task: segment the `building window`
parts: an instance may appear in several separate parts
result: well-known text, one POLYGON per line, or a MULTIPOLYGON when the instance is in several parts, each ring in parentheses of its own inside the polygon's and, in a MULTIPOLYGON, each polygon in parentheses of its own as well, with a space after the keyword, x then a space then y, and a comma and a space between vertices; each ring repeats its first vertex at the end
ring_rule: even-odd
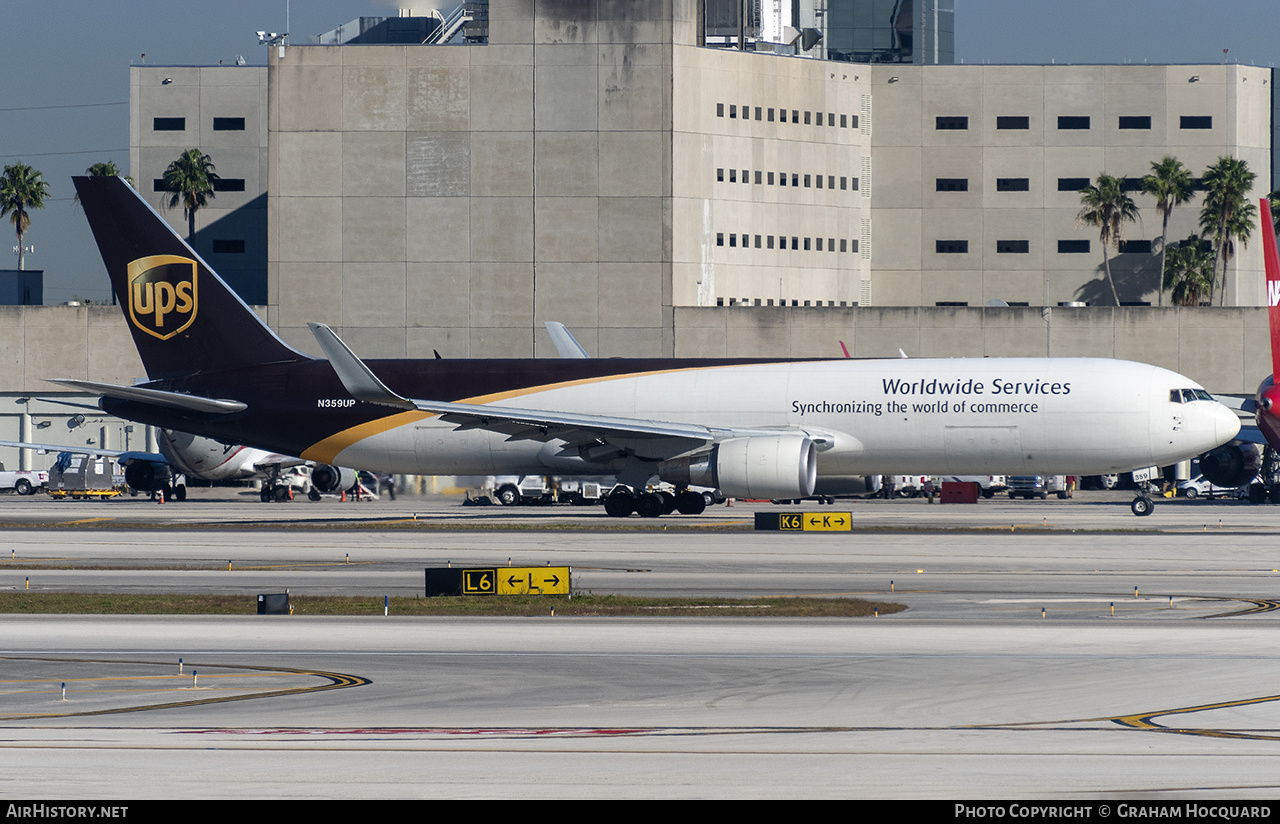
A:
POLYGON ((799 110, 792 110, 791 115, 791 123, 799 123, 799 110))
POLYGON ((729 183, 737 183, 737 169, 729 169, 729 183))
POLYGON ((827 184, 827 188, 834 190, 835 188, 835 175, 828 175, 827 179, 828 183, 827 184))
POLYGON ((762 120, 762 107, 757 106, 755 109, 755 120, 758 121, 762 120))
POLYGON ((1121 188, 1123 192, 1138 192, 1142 191, 1142 179, 1134 177, 1127 177, 1122 179, 1121 184, 1121 188))
POLYGON ((859 179, 855 177, 850 179, 850 188, 854 191, 859 191, 859 179))
POLYGON ((774 185, 775 182, 774 177, 774 172, 767 172, 767 181, 768 185, 774 185))
POLYGON ((750 236, 747 234, 741 234, 741 244, 743 248, 749 248, 750 244, 750 236))
POLYGON ((737 234, 730 233, 728 237, 729 241, 729 246, 732 248, 736 248, 737 244, 737 234))
POLYGON ((729 107, 729 116, 732 120, 737 118, 737 106, 732 103, 729 107))
POLYGON ((1124 254, 1151 254, 1152 240, 1128 240, 1122 241, 1119 245, 1119 253, 1124 254))
POLYGON ((839 251, 843 253, 847 251, 847 247, 848 243, 847 239, 841 238, 839 246, 839 251))
POLYGON ((791 185, 794 187, 799 187, 799 173, 792 173, 791 178, 791 185))
POLYGON ((811 125, 811 112, 807 110, 804 113, 804 121, 805 125, 811 125))
POLYGON ((1000 192, 1029 191, 1029 178, 997 178, 996 183, 996 190, 1000 192))
POLYGON ((1089 178, 1058 178, 1058 191, 1067 191, 1078 192, 1092 184, 1089 178))
MULTIPOLYGON (((849 239, 850 248, 850 252, 855 253, 859 251, 859 239, 849 239)), ((843 250, 843 240, 842 242, 842 252, 843 250)))
POLYGON ((787 173, 783 172, 779 172, 779 185, 784 187, 787 186, 787 173))
POLYGON ((850 115, 850 128, 858 128, 859 124, 859 119, 858 115, 850 115))
POLYGON ((805 174, 803 179, 805 188, 811 188, 811 175, 805 174))
POLYGON ((153 131, 185 131, 185 117, 157 117, 153 119, 153 131))
POLYGON ((755 178, 754 183, 759 186, 762 182, 762 172, 758 170, 755 173, 755 178))
POLYGON ((724 103, 717 103, 717 117, 724 117, 724 103))
POLYGON ((1090 240, 1068 239, 1070 240, 1058 240, 1058 254, 1068 254, 1089 253, 1091 244, 1090 240))
POLYGON ((1118 126, 1122 130, 1151 130, 1151 116, 1120 116, 1118 126))
POLYGON ((1058 130, 1086 130, 1090 129, 1090 116, 1058 116, 1058 130))
POLYGON ((827 115, 828 119, 828 124, 827 122, 828 127, 835 127, 835 114, 829 112, 827 115))
POLYGON ((724 246, 724 233, 717 233, 716 238, 716 244, 719 248, 724 246))
POLYGON ((941 307, 966 307, 969 305, 967 301, 937 301, 934 306, 941 307))
POLYGON ((761 235, 754 235, 754 248, 758 249, 761 248, 761 235))
POLYGON ((803 247, 804 251, 811 251, 811 240, 808 236, 803 239, 803 247))
POLYGON ((767 118, 768 122, 774 122, 774 110, 772 107, 767 109, 767 118))
POLYGON ((774 236, 770 235, 771 236, 766 236, 766 245, 767 249, 774 249, 774 236))
POLYGON ((1029 117, 1025 116, 997 116, 997 130, 1029 130, 1029 117))
POLYGON ((1212 116, 1180 116, 1180 129, 1201 129, 1203 130, 1212 129, 1212 116))
POLYGON ((213 131, 245 131, 245 118, 241 117, 213 117, 213 131))
POLYGON ((936 130, 968 130, 968 120, 967 116, 938 116, 936 119, 936 130))
POLYGON ((847 124, 848 116, 842 113, 840 116, 840 128, 847 128, 847 124))
POLYGON ((968 183, 967 179, 938 178, 936 181, 936 191, 941 192, 959 192, 968 191, 968 183))
POLYGON ((243 254, 245 251, 245 241, 242 239, 234 240, 213 240, 212 245, 212 251, 216 254, 243 254))
POLYGON ((779 108, 779 122, 783 123, 787 123, 787 110, 784 108, 779 108))
POLYGON ((221 178, 213 183, 213 188, 215 192, 241 192, 245 191, 245 179, 221 178))
POLYGON ((169 191, 165 184, 163 179, 153 179, 153 192, 164 192, 169 191))
POLYGON ((1029 240, 997 240, 996 251, 999 254, 1024 254, 1029 253, 1029 240))
POLYGON ((824 179, 823 175, 819 174, 815 176, 815 180, 816 188, 820 189, 824 188, 824 179))
POLYGON ((936 240, 936 254, 963 254, 968 252, 968 240, 936 240))
POLYGON ((799 246, 798 245, 798 239, 795 235, 791 239, 791 250, 798 250, 799 246))
POLYGON ((725 177, 723 168, 717 168, 717 182, 724 182, 725 177))

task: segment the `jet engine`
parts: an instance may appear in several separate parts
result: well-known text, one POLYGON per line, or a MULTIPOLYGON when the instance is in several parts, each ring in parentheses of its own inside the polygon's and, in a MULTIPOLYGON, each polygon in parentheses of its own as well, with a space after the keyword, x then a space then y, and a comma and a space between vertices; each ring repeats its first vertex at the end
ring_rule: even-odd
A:
POLYGON ((1233 441, 1200 456, 1200 471, 1204 478, 1217 486, 1228 487, 1238 487, 1251 482, 1261 469, 1261 452, 1255 444, 1238 441, 1233 441))
POLYGON ((808 436, 797 434, 729 439, 715 445, 708 455, 697 458, 685 458, 660 463, 658 472, 660 479, 673 483, 717 488, 724 496, 767 499, 808 497, 813 494, 816 481, 816 446, 808 436))
POLYGON ((171 473, 168 465, 156 461, 132 460, 125 467, 125 481, 132 488, 142 492, 152 492, 166 489, 171 481, 171 473))
POLYGON ((357 480, 357 474, 354 470, 323 464, 316 464, 311 473, 311 482, 315 488, 324 493, 334 493, 347 490, 353 487, 357 480))

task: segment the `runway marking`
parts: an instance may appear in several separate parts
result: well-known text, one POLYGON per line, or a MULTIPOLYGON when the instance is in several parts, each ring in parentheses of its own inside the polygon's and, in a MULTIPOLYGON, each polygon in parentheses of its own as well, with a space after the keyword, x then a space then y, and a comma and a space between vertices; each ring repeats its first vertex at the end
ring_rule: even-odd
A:
MULTIPOLYGON (((68 712, 27 713, 0 713, 0 720, 25 720, 98 716, 189 707, 235 701, 308 694, 371 684, 372 680, 360 676, 307 669, 227 664, 211 664, 189 661, 184 665, 193 670, 247 670, 239 677, 282 675, 299 675, 325 679, 330 683, 309 686, 293 687, 234 695, 212 696, 195 699, 105 709, 68 712)), ((126 665, 173 668, 173 662, 108 659, 43 657, 31 656, 2 656, 0 660, 25 661, 56 663, 126 665)), ((109 676, 100 678, 64 679, 49 679, 57 682, 123 680, 130 678, 109 676)), ((191 676, 173 674, 169 676, 190 682, 191 676)), ((214 673, 204 677, 230 677, 214 673)), ((124 692, 122 689, 100 692, 124 692)), ((155 676, 139 676, 139 678, 155 678, 155 676)))

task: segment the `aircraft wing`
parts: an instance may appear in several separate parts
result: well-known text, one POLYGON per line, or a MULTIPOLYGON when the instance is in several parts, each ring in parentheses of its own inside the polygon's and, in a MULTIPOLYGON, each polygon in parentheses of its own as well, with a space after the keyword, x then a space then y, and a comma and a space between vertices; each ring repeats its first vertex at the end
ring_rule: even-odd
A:
POLYGON ((79 454, 97 457, 107 457, 120 459, 127 463, 134 460, 144 460, 150 462, 168 464, 167 460, 162 454, 139 451, 130 451, 94 448, 94 447, 7 441, 0 441, 0 447, 10 447, 26 449, 33 449, 40 453, 62 453, 79 454))
POLYGON ((295 457, 272 453, 255 460, 252 465, 253 469, 268 475, 272 469, 281 469, 309 465, 311 462, 295 457))
MULTIPOLYGON (((407 399, 390 390, 325 324, 309 323, 313 333, 347 391, 358 400, 409 410, 437 413, 444 421, 457 424, 459 429, 483 429, 507 434, 509 440, 563 440, 572 446, 607 444, 625 449, 644 459, 665 459, 692 452, 732 437, 747 437, 779 434, 777 429, 740 429, 712 427, 695 424, 488 405, 407 399)), ((821 444, 828 436, 818 435, 813 439, 821 444)))

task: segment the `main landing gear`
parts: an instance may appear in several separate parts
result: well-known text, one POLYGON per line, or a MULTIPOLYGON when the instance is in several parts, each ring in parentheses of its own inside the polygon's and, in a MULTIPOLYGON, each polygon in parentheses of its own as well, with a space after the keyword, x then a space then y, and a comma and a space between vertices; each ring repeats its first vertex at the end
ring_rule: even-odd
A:
POLYGON ((627 487, 619 486, 605 498, 605 509, 607 514, 613 517, 628 517, 634 512, 642 517, 655 518, 675 512, 688 515, 702 514, 708 504, 707 497, 702 493, 686 489, 675 493, 662 491, 637 493, 627 487))
POLYGON ((1150 515, 1153 510, 1155 505, 1153 500, 1145 494, 1135 497, 1131 504, 1131 510, 1135 516, 1145 516, 1150 515))

